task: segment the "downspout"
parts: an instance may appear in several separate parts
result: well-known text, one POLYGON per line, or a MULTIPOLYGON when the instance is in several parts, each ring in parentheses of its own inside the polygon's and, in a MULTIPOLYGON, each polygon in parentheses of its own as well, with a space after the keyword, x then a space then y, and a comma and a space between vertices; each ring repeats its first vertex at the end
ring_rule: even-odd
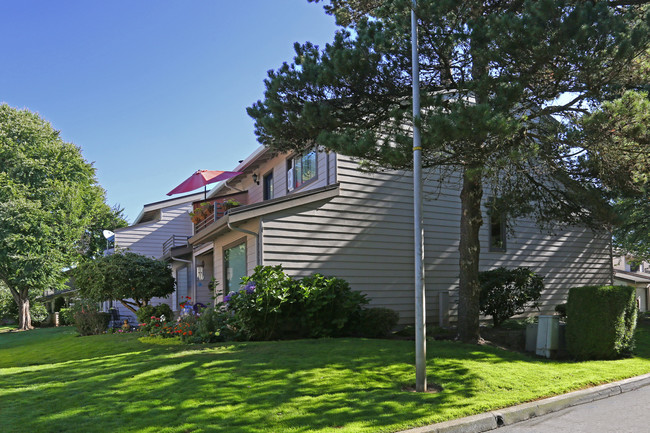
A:
POLYGON ((231 230, 240 232, 254 236, 256 239, 256 264, 259 265, 261 264, 261 258, 259 252, 260 237, 259 233, 255 233, 255 232, 237 227, 233 227, 230 222, 228 217, 227 222, 227 227, 231 230))

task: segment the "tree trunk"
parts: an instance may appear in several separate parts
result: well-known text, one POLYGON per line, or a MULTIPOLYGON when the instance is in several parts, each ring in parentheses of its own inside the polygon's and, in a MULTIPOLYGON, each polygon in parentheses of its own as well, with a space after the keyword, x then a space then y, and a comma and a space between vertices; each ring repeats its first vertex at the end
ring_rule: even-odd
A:
POLYGON ((463 174, 463 184, 461 196, 462 211, 460 225, 460 242, 459 246, 460 258, 460 280, 458 318, 458 338, 464 342, 476 343, 480 340, 479 329, 479 305, 480 287, 478 278, 479 274, 480 243, 479 236, 479 231, 482 224, 481 201, 483 193, 482 184, 482 169, 475 167, 465 167, 463 174))
POLYGON ((128 309, 135 314, 137 314, 137 310, 130 305, 124 300, 120 299, 119 301, 128 309))
POLYGON ((30 307, 30 303, 27 289, 22 289, 19 291, 11 287, 8 287, 18 307, 19 313, 19 321, 18 330, 28 330, 33 329, 31 320, 30 307))

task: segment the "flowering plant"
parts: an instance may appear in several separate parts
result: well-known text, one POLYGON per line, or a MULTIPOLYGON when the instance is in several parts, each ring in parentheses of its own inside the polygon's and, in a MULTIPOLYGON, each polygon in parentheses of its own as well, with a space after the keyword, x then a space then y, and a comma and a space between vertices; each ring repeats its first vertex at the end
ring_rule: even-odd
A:
POLYGON ((181 311, 181 316, 191 315, 195 315, 199 316, 202 309, 206 308, 205 304, 199 302, 195 303, 192 302, 192 298, 187 296, 183 298, 187 299, 179 304, 181 311))

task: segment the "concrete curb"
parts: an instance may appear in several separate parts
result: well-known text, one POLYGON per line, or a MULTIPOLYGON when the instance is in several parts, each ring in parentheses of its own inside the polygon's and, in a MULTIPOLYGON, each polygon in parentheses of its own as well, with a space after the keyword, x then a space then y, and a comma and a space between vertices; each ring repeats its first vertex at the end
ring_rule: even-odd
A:
POLYGON ((536 417, 561 410, 566 408, 591 402, 638 389, 645 386, 650 385, 650 373, 640 376, 577 391, 515 406, 481 414, 407 430, 402 431, 398 433, 479 433, 489 431, 503 426, 510 425, 536 417))

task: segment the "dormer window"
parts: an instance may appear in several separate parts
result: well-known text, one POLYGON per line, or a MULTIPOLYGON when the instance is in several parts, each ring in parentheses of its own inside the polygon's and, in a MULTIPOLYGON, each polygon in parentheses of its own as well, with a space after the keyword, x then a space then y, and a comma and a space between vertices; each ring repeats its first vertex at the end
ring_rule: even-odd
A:
POLYGON ((289 191, 292 191, 315 179, 316 179, 317 163, 316 151, 314 149, 310 149, 288 161, 287 186, 289 191))

